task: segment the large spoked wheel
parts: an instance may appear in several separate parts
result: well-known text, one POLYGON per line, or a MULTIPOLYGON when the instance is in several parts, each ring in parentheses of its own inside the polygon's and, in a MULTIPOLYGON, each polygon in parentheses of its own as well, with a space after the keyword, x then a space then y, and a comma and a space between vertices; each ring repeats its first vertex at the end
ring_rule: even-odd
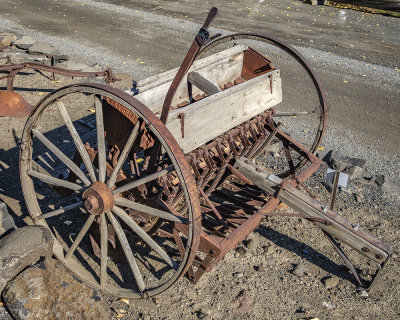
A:
MULTIPOLYGON (((314 154, 317 152, 323 138, 326 128, 326 123, 327 107, 325 94, 320 81, 310 64, 300 52, 285 42, 269 35, 253 33, 237 33, 217 38, 203 47, 195 59, 202 58, 221 49, 226 49, 236 45, 241 44, 251 47, 261 54, 269 58, 273 63, 281 72, 283 86, 289 86, 291 90, 284 90, 283 95, 283 102, 276 107, 276 113, 274 119, 284 124, 279 128, 287 134, 294 137, 302 145, 314 154), (291 64, 286 63, 293 58, 299 63, 291 64)), ((280 177, 285 177, 294 172, 300 171, 308 162, 302 155, 291 155, 289 161, 293 163, 293 168, 277 165, 280 177)), ((281 143, 277 141, 271 143, 281 143)))
POLYGON ((62 88, 46 96, 36 107, 27 122, 23 134, 21 149, 20 171, 22 188, 28 211, 34 223, 49 228, 55 239, 54 254, 64 265, 78 277, 90 285, 119 297, 136 298, 152 296, 167 289, 183 276, 191 265, 198 247, 201 226, 199 202, 194 179, 180 147, 162 122, 145 106, 124 92, 101 84, 77 84, 62 88))

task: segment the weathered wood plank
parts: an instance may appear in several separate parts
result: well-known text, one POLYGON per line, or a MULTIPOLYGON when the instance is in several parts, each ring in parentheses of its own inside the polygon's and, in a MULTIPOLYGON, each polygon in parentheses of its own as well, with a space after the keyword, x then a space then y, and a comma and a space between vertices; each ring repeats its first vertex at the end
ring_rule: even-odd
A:
POLYGON ((188 80, 190 83, 198 88, 208 95, 210 96, 217 93, 221 91, 219 87, 214 83, 209 80, 198 72, 190 72, 188 75, 188 80))
MULTIPOLYGON (((278 198, 298 212, 312 217, 321 218, 327 221, 328 225, 319 222, 315 222, 319 227, 335 237, 346 243, 372 260, 378 263, 382 263, 388 256, 391 252, 391 247, 380 240, 361 230, 354 229, 350 223, 342 217, 338 215, 308 195, 295 188, 289 186, 279 191, 278 198), (380 255, 382 259, 376 258, 380 255)), ((234 167, 238 171, 245 176, 256 185, 270 194, 274 194, 278 191, 278 187, 282 180, 276 176, 264 171, 260 172, 256 171, 257 166, 250 162, 245 164, 245 159, 241 158, 235 162, 234 167)))
POLYGON ((225 90, 180 109, 171 112, 168 119, 167 127, 173 135, 185 153, 189 152, 240 124, 248 120, 270 108, 282 101, 281 80, 279 70, 275 70, 225 90), (180 114, 185 113, 184 122, 184 137, 182 139, 180 114))
MULTIPOLYGON (((247 47, 239 45, 195 62, 189 72, 198 71, 210 81, 220 86, 228 82, 233 81, 241 75, 243 60, 243 52, 247 47)), ((143 80, 143 83, 139 82, 136 88, 140 92, 134 96, 155 113, 161 112, 163 103, 168 90, 178 69, 174 69, 157 77, 158 76, 143 80), (154 79, 153 83, 149 82, 152 79, 154 79)), ((187 74, 178 88, 171 105, 175 106, 182 102, 189 100, 187 82, 187 74)), ((199 89, 194 86, 192 93, 194 96, 203 92, 199 89)))

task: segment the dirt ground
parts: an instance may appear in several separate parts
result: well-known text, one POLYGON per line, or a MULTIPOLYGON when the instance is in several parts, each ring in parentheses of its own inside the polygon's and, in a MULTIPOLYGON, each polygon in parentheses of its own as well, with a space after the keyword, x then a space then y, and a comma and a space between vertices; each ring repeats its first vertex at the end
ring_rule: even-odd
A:
MULTIPOLYGON (((398 21, 391 17, 372 16, 350 11, 343 12, 331 8, 306 6, 300 1, 253 1, 249 7, 223 0, 225 13, 216 22, 216 27, 237 31, 269 32, 302 47, 321 76, 328 95, 330 112, 327 138, 323 144, 325 151, 338 148, 347 155, 363 157, 374 170, 367 171, 359 178, 350 180, 349 188, 339 190, 335 210, 355 224, 393 246, 394 254, 385 267, 375 290, 367 298, 357 294, 355 281, 320 230, 311 223, 297 218, 267 218, 250 237, 252 245, 242 244, 194 285, 185 278, 154 299, 131 300, 129 305, 108 295, 103 295, 103 301, 114 310, 121 310, 122 319, 382 319, 400 319, 399 237, 400 217, 400 199, 384 192, 374 181, 376 174, 384 172, 397 180, 399 154, 398 147, 399 118, 397 111, 399 93, 398 86, 398 21)), ((20 32, 30 30, 62 49, 75 50, 85 63, 107 61, 118 70, 125 69, 135 78, 142 78, 179 65, 193 32, 207 10, 196 1, 186 1, 183 7, 179 2, 165 1, 106 1, 119 6, 114 8, 99 1, 67 1, 50 3, 43 0, 38 8, 31 9, 32 2, 22 1, 1 3, 4 19, 0 24, 20 32), (78 42, 96 51, 95 62, 92 55, 85 56, 85 46, 75 46, 78 42), (125 45, 121 45, 120 33, 125 35, 125 45), (47 13, 50 9, 54 12, 63 11, 57 16, 47 13), (91 29, 85 24, 84 19, 92 21, 91 29), (165 38, 164 30, 168 30, 173 36, 165 38), (113 21, 103 34, 111 15, 113 21), (180 18, 187 22, 183 30, 180 18), (64 41, 65 37, 70 40, 67 47, 64 41), (6 20, 13 19, 15 26, 6 20)), ((0 200, 6 203, 18 226, 25 225, 27 213, 19 181, 19 143, 26 119, 0 118, 0 200)), ((17 78, 16 86, 27 101, 34 104, 55 88, 72 82, 69 78, 58 77, 55 84, 47 74, 28 73, 17 78)), ((323 167, 306 183, 324 204, 329 202, 329 188, 323 181, 327 167, 323 167)), ((298 94, 292 100, 306 103, 297 71, 291 74, 292 63, 281 66, 289 71, 285 91, 287 95, 298 94)), ((363 277, 370 276, 375 267, 356 254, 352 254, 363 277)), ((88 109, 74 115, 74 120, 88 115, 88 109)), ((306 129, 301 126, 293 135, 301 135, 306 129)), ((117 85, 128 90, 128 85, 117 85)))

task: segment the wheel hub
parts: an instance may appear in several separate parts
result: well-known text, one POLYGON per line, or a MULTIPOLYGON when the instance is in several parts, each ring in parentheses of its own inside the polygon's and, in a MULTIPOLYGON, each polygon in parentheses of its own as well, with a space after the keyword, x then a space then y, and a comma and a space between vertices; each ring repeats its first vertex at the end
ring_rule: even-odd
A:
POLYGON ((86 209, 90 214, 99 215, 106 212, 111 210, 114 204, 114 200, 113 195, 110 189, 106 184, 99 182, 94 182, 88 189, 84 191, 82 197, 84 201, 84 205, 86 209))

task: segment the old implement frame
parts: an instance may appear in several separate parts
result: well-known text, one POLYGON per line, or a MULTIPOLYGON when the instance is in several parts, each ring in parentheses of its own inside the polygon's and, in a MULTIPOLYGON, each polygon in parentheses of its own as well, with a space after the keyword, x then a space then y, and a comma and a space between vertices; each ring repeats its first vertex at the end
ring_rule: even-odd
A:
POLYGON ((391 247, 375 237, 356 229, 348 222, 299 189, 306 189, 304 182, 321 166, 321 160, 314 154, 322 138, 326 123, 326 101, 320 82, 309 64, 294 48, 271 36, 243 33, 210 39, 207 28, 217 12, 214 7, 196 37, 180 68, 140 81, 131 93, 123 92, 107 85, 88 83, 70 85, 57 90, 42 99, 31 113, 24 130, 21 147, 20 168, 22 188, 32 222, 48 227, 55 237, 54 255, 70 270, 87 283, 119 297, 139 298, 153 296, 167 289, 185 275, 196 283, 204 273, 211 270, 226 254, 248 236, 266 217, 280 215, 275 210, 282 201, 299 213, 291 215, 309 220, 321 228, 354 275, 360 290, 368 290, 391 253, 391 247), (223 42, 247 39, 272 42, 294 56, 307 72, 315 85, 319 100, 319 124, 310 148, 304 147, 284 131, 274 118, 277 112, 273 107, 282 101, 280 73, 269 60, 250 47, 236 46, 204 58, 206 52, 223 42), (281 143, 287 162, 286 169, 274 174, 256 165, 251 161, 275 143, 281 143), (361 279, 338 241, 345 242, 377 265, 377 274, 369 279, 361 279), (84 132, 73 119, 74 111, 81 107, 94 109, 92 132, 84 132), (46 129, 46 115, 57 112, 63 125, 52 130, 46 129), (67 136, 73 141, 69 144, 56 143, 67 136))

